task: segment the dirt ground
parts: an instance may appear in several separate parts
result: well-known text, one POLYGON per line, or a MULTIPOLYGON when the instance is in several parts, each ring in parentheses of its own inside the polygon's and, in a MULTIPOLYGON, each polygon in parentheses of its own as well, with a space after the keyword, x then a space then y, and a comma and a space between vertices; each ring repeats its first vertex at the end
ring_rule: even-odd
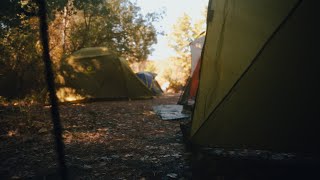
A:
MULTIPOLYGON (((185 151, 181 133, 178 121, 163 121, 153 113, 152 106, 163 104, 176 104, 179 94, 170 94, 148 100, 120 101, 107 101, 60 105, 61 119, 65 130, 63 135, 65 144, 66 160, 71 179, 188 179, 192 176, 189 171, 188 157, 190 154, 185 151)), ((12 106, 2 106, 0 116, 0 179, 58 179, 56 171, 57 163, 53 138, 51 133, 52 127, 49 107, 20 105, 12 106)))

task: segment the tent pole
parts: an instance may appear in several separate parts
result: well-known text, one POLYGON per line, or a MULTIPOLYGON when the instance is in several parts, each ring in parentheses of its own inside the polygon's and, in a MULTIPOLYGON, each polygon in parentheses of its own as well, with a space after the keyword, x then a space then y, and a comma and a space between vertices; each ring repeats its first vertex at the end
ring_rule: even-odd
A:
POLYGON ((46 7, 46 1, 44 0, 37 0, 37 1, 39 8, 40 37, 42 44, 43 49, 42 51, 43 55, 43 59, 45 66, 45 73, 49 94, 51 105, 51 112, 53 127, 54 131, 53 131, 56 144, 56 151, 58 156, 58 160, 61 178, 61 179, 66 180, 67 178, 67 169, 65 161, 64 143, 62 137, 62 128, 61 124, 59 111, 56 94, 54 80, 54 76, 52 68, 52 65, 49 52, 49 47, 48 28, 46 12, 47 12, 46 7))

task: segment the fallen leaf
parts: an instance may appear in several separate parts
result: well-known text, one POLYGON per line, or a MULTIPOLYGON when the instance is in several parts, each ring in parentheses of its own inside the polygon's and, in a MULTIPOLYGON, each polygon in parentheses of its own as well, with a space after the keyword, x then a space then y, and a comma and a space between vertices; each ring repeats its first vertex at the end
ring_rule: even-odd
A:
POLYGON ((111 158, 119 158, 121 156, 116 155, 112 155, 111 158))
POLYGON ((44 128, 42 128, 37 132, 39 133, 43 133, 48 132, 48 129, 44 128))
POLYGON ((102 160, 107 160, 108 161, 112 159, 113 158, 110 158, 107 156, 99 158, 102 160))
POLYGON ((168 177, 173 178, 177 178, 178 176, 178 175, 174 173, 171 173, 167 174, 168 177))
POLYGON ((23 143, 28 142, 33 140, 35 138, 32 136, 26 136, 22 138, 22 141, 23 143))
POLYGON ((88 165, 84 165, 84 169, 92 169, 92 166, 88 165))
POLYGON ((11 179, 21 179, 21 177, 17 176, 12 176, 11 179))

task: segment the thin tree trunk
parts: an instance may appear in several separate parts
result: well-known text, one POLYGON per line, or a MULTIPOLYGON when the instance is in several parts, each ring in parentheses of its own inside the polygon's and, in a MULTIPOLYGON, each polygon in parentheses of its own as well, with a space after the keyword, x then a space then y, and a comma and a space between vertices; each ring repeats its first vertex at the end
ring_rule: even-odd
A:
POLYGON ((63 49, 62 53, 65 54, 67 47, 67 30, 69 22, 68 13, 69 15, 69 0, 64 8, 63 13, 62 25, 63 23, 62 39, 62 49, 63 49))

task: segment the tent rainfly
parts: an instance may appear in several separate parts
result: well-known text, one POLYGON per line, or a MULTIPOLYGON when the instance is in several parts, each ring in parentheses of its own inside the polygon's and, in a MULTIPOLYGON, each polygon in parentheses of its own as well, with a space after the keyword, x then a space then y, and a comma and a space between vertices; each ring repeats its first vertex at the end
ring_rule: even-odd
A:
POLYGON ((158 75, 155 73, 149 72, 144 71, 136 73, 137 77, 154 93, 157 95, 161 95, 163 92, 159 84, 155 78, 158 75))
POLYGON ((58 80, 61 84, 57 94, 61 101, 69 101, 90 98, 116 99, 121 98, 139 99, 142 98, 150 98, 155 94, 145 86, 145 85, 135 74, 127 64, 127 61, 110 53, 107 48, 101 47, 94 47, 92 48, 83 48, 69 56, 62 63, 60 76, 58 76, 58 80))
POLYGON ((317 24, 320 23, 317 19, 316 1, 298 0, 283 0, 279 1, 261 0, 209 0, 206 37, 201 65, 200 82, 193 113, 190 139, 195 144, 229 148, 245 148, 264 149, 273 151, 311 153, 320 151, 320 142, 318 138, 320 134, 319 95, 319 59, 316 55, 319 51, 314 44, 319 32, 317 24))
POLYGON ((191 55, 191 76, 188 80, 184 89, 183 93, 180 98, 178 102, 178 104, 185 105, 189 105, 189 99, 194 100, 196 95, 199 83, 199 77, 201 62, 201 55, 204 43, 205 37, 205 32, 202 32, 194 41, 190 43, 191 55))

